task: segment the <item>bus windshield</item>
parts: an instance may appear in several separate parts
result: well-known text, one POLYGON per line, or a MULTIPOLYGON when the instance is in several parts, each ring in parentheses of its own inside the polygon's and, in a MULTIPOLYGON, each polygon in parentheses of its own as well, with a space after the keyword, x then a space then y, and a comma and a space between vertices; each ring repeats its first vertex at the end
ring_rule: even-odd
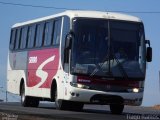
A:
POLYGON ((145 58, 143 57, 145 53, 144 46, 144 34, 142 24, 133 22, 119 21, 114 20, 94 19, 86 19, 78 18, 73 20, 73 27, 75 35, 75 38, 73 44, 71 64, 71 72, 74 73, 92 76, 113 77, 118 77, 123 78, 121 77, 134 78, 144 78, 145 73, 144 66, 144 62, 145 58))

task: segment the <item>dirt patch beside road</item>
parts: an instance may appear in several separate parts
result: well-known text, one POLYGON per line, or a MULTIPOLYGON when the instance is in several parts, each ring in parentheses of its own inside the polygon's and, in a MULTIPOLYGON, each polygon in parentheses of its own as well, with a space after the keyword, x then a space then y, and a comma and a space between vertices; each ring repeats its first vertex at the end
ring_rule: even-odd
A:
POLYGON ((153 109, 160 110, 160 105, 156 105, 152 107, 153 109))

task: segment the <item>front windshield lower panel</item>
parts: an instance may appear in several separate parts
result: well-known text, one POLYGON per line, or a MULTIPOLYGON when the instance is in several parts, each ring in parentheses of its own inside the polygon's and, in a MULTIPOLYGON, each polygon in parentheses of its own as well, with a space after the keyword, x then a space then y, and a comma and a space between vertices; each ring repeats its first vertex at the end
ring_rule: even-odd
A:
POLYGON ((144 32, 142 23, 138 23, 122 21, 110 20, 103 19, 75 18, 73 21, 73 29, 75 36, 73 43, 72 51, 71 66, 71 73, 74 74, 80 74, 88 76, 99 76, 103 77, 126 78, 126 79, 131 78, 144 78, 145 72, 145 57, 144 32))

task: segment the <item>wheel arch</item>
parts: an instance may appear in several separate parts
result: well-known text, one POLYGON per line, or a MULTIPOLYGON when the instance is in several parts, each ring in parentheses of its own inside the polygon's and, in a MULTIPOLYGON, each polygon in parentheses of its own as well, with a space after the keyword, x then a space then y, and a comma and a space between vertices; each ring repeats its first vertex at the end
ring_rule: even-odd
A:
POLYGON ((19 91, 19 95, 21 95, 22 86, 25 85, 24 78, 21 78, 20 82, 19 91))
POLYGON ((57 83, 56 79, 53 79, 52 82, 50 91, 50 95, 51 101, 55 101, 55 91, 57 88, 57 83))

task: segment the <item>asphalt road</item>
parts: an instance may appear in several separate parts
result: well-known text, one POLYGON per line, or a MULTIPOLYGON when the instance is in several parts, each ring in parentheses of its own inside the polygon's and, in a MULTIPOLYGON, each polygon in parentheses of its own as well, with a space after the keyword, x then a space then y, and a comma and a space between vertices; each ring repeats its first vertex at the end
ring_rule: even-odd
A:
POLYGON ((83 111, 81 112, 68 111, 64 111, 56 110, 54 104, 55 103, 41 103, 39 107, 37 108, 25 107, 25 108, 20 105, 20 103, 5 103, 1 102, 0 105, 0 120, 2 119, 3 120, 160 120, 160 112, 159 110, 155 110, 151 108, 147 107, 134 107, 126 106, 124 110, 123 114, 119 115, 114 115, 110 113, 109 108, 108 106, 100 105, 85 105, 83 111))

